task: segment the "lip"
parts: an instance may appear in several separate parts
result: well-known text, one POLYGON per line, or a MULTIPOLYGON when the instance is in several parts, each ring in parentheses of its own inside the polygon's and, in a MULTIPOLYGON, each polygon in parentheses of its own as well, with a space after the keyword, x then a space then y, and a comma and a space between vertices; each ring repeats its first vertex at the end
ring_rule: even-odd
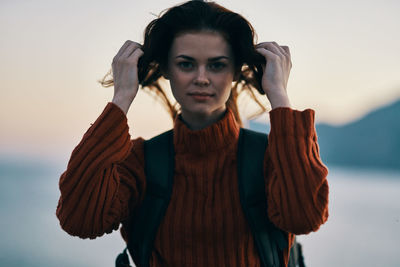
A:
POLYGON ((212 96, 210 95, 203 95, 195 94, 191 94, 190 97, 191 97, 195 100, 200 102, 204 102, 212 98, 212 96))
POLYGON ((214 94, 206 92, 200 92, 194 91, 196 92, 191 92, 187 94, 195 100, 200 102, 204 102, 210 99, 214 96, 214 94))
POLYGON ((192 91, 194 92, 189 92, 188 95, 208 96, 212 96, 215 94, 211 93, 202 91, 192 91))

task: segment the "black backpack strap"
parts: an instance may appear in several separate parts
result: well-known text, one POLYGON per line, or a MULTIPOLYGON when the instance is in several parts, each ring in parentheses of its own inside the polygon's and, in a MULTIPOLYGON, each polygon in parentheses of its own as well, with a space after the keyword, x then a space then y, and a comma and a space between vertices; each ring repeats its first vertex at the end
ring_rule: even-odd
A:
POLYGON ((240 199, 242 207, 253 234, 263 267, 277 267, 281 266, 280 260, 283 249, 287 247, 287 238, 284 232, 277 228, 269 221, 267 213, 267 204, 265 190, 265 185, 263 171, 264 154, 268 143, 267 135, 250 130, 241 128, 240 132, 238 146, 238 172, 240 199))
POLYGON ((293 246, 291 248, 290 252, 290 256, 289 261, 287 267, 305 267, 304 259, 302 251, 302 247, 301 244, 296 241, 296 238, 295 238, 293 246))
POLYGON ((116 267, 131 267, 129 260, 129 257, 127 253, 127 248, 125 248, 122 253, 119 254, 116 259, 115 264, 116 267))
POLYGON ((129 235, 128 246, 129 251, 136 265, 140 267, 148 266, 153 248, 157 230, 169 204, 172 191, 174 168, 174 159, 173 132, 174 131, 170 130, 149 140, 144 143, 146 181, 146 190, 144 199, 137 212, 129 235))

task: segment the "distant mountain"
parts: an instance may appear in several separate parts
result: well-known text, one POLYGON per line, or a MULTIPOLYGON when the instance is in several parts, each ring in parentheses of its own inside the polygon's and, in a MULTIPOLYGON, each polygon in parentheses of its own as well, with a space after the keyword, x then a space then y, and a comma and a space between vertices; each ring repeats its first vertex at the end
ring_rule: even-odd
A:
POLYGON ((348 166, 377 168, 400 169, 400 100, 390 105, 380 108, 368 114, 359 120, 342 126, 336 127, 324 124, 316 124, 321 156, 323 160, 330 164, 348 166))
MULTIPOLYGON (((392 104, 378 109, 368 114, 359 120, 342 126, 333 126, 325 124, 317 124, 316 126, 321 157, 324 163, 328 165, 335 165, 353 167, 388 169, 400 170, 400 100, 392 104)), ((264 132, 268 131, 269 127, 255 122, 250 122, 250 128, 264 132)))

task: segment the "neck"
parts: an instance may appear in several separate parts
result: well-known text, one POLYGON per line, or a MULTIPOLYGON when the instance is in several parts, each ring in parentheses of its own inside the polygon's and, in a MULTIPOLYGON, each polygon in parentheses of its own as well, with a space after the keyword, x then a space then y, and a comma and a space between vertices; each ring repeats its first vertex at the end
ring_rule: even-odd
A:
POLYGON ((195 113, 189 112, 182 110, 181 117, 183 121, 187 126, 189 129, 194 130, 200 130, 205 128, 220 120, 224 115, 226 111, 226 107, 222 108, 214 111, 210 113, 195 113))

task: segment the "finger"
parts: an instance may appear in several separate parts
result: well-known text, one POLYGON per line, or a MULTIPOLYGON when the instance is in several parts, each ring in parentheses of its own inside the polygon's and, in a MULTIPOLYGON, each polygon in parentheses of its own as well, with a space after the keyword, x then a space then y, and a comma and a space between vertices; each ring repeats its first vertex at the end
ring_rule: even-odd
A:
POLYGON ((274 47, 278 49, 281 53, 281 54, 290 56, 289 46, 280 46, 275 42, 265 42, 257 45, 256 47, 274 47))
POLYGON ((256 46, 257 48, 261 48, 266 49, 272 52, 281 58, 285 56, 285 51, 279 47, 275 42, 275 44, 272 42, 263 42, 265 43, 261 43, 256 46))
POLYGON ((276 54, 270 51, 263 47, 259 47, 261 48, 258 48, 255 50, 265 57, 267 62, 270 60, 272 61, 276 60, 279 56, 276 54))
POLYGON ((286 53, 289 57, 291 56, 289 47, 287 46, 281 46, 282 48, 286 53))
POLYGON ((284 49, 286 53, 286 55, 291 69, 292 65, 291 56, 290 51, 288 46, 281 46, 283 50, 284 49))
POLYGON ((134 63, 135 65, 136 66, 140 57, 144 54, 143 50, 141 48, 137 48, 128 58, 130 62, 134 63))
POLYGON ((126 56, 124 55, 128 56, 134 51, 138 48, 141 48, 142 46, 142 45, 136 42, 131 42, 129 45, 122 54, 122 55, 126 56), (132 52, 128 53, 129 49, 132 52))
POLYGON ((119 50, 117 54, 115 55, 114 59, 118 59, 125 50, 132 42, 131 40, 127 40, 122 46, 119 50))
POLYGON ((135 42, 133 42, 129 44, 128 47, 126 47, 125 51, 122 52, 121 57, 122 58, 126 58, 130 56, 134 51, 141 47, 141 45, 135 42))
POLYGON ((134 52, 134 50, 142 46, 138 43, 134 42, 130 40, 127 40, 121 48, 117 54, 113 59, 113 63, 119 60, 119 59, 128 57, 130 54, 134 52))
POLYGON ((277 48, 278 48, 281 53, 281 54, 286 55, 286 51, 284 50, 282 46, 281 46, 277 43, 274 41, 271 43, 277 48))

